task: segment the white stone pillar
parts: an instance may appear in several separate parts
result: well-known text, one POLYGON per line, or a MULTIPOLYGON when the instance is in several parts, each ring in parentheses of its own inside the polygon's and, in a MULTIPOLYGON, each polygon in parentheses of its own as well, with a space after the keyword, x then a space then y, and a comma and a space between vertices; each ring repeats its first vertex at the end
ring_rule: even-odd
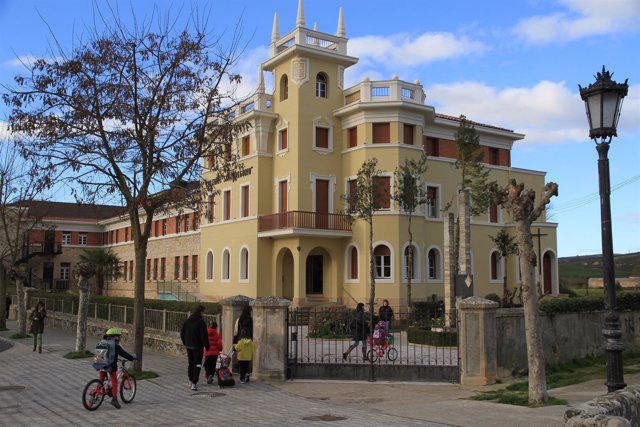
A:
POLYGON ((250 303, 253 309, 252 313, 254 329, 254 344, 252 377, 259 381, 285 381, 288 360, 287 347, 288 334, 287 327, 287 312, 291 302, 285 299, 272 296, 256 299, 250 303))
POLYGON ((459 337, 460 379, 461 384, 467 386, 488 385, 496 383, 497 369, 497 353, 495 317, 498 303, 475 296, 459 300, 457 304, 460 327, 458 331, 459 337))
POLYGON ((218 301, 222 308, 221 325, 218 325, 222 335, 223 349, 224 353, 230 353, 232 348, 234 335, 233 331, 235 323, 245 306, 246 306, 254 299, 243 295, 238 295, 218 301))

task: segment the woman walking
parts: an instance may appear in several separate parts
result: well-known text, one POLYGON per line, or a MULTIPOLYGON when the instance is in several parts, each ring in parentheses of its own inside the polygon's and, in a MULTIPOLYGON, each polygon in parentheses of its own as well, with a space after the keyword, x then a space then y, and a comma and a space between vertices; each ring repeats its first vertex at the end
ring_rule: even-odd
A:
POLYGON ((32 311, 31 316, 31 328, 30 328, 34 338, 33 351, 38 350, 38 353, 42 353, 42 338, 44 330, 44 320, 46 316, 46 310, 43 302, 41 301, 37 303, 36 308, 32 311))

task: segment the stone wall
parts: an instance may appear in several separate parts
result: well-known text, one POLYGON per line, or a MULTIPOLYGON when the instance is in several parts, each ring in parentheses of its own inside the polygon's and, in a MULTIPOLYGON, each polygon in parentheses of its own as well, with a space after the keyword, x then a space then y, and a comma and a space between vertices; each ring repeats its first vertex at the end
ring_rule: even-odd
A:
POLYGON ((627 426, 636 427, 640 427, 640 386, 629 386, 624 389, 598 397, 576 407, 570 408, 566 411, 564 417, 566 422, 565 427, 608 426, 617 426, 622 427, 627 426))
MULTIPOLYGON (((604 323, 604 312, 591 312, 589 313, 573 313, 549 315, 543 313, 540 318, 545 358, 546 363, 557 364, 592 355, 600 355, 605 353, 605 340, 601 333, 604 323)), ((515 372, 521 371, 527 368, 527 357, 523 309, 499 309, 496 314, 497 359, 499 377, 509 377, 515 372)), ((640 329, 640 312, 620 312, 620 321, 623 335, 622 339, 626 351, 640 352, 640 335, 636 330, 636 324, 640 329)))
MULTIPOLYGON (((179 334, 174 332, 163 332, 145 328, 145 334, 144 345, 146 349, 167 353, 174 355, 181 356, 185 354, 185 349, 181 342, 179 334)), ((121 339, 122 344, 126 347, 132 347, 134 339, 133 334, 131 329, 131 325, 124 324, 120 324, 110 321, 88 318, 87 345, 87 350, 92 351, 93 347, 97 341, 101 339, 104 333, 108 328, 116 326, 121 328, 123 333, 121 339)), ((47 311, 47 327, 68 331, 75 334, 77 327, 77 316, 50 311, 47 311)))
MULTIPOLYGON (((616 278, 615 282, 620 284, 622 288, 629 289, 640 289, 640 277, 631 277, 627 278, 616 278)), ((603 278, 588 278, 588 288, 603 288, 603 278)))

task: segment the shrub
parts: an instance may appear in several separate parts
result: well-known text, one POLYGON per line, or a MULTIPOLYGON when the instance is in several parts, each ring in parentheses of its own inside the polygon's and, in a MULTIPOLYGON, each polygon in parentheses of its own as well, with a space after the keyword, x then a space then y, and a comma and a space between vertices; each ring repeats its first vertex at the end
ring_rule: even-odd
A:
POLYGON ((351 316, 351 311, 345 307, 341 306, 332 306, 334 307, 321 308, 310 310, 308 323, 309 327, 309 337, 316 338, 342 338, 350 336, 349 324, 351 316))
POLYGON ((430 327, 435 316, 437 307, 437 302, 417 302, 413 304, 411 318, 409 322, 412 326, 426 327, 430 327))
POLYGON ((414 326, 412 326, 407 329, 407 338, 410 343, 437 346, 457 346, 458 339, 457 332, 437 332, 425 328, 414 326))
POLYGON ((498 295, 494 293, 490 293, 485 296, 485 299, 492 301, 493 301, 499 304, 500 307, 501 303, 501 299, 498 295))

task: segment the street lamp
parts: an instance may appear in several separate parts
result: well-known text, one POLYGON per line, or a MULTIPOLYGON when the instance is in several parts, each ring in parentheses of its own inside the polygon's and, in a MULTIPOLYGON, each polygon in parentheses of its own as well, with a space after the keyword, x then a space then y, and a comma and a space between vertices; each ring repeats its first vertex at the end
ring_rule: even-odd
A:
POLYGON ((612 74, 603 67, 601 72, 597 73, 596 81, 585 88, 579 87, 581 97, 585 104, 590 129, 589 136, 594 140, 599 157, 598 162, 599 188, 601 212, 602 261, 605 310, 605 318, 603 334, 606 340, 607 377, 606 384, 609 392, 624 388, 622 352, 625 348, 621 338, 622 334, 616 303, 616 295, 611 220, 610 197, 609 162, 607 155, 612 137, 617 135, 616 129, 621 109, 623 98, 627 95, 628 89, 627 79, 624 83, 617 83, 611 79, 612 74))

